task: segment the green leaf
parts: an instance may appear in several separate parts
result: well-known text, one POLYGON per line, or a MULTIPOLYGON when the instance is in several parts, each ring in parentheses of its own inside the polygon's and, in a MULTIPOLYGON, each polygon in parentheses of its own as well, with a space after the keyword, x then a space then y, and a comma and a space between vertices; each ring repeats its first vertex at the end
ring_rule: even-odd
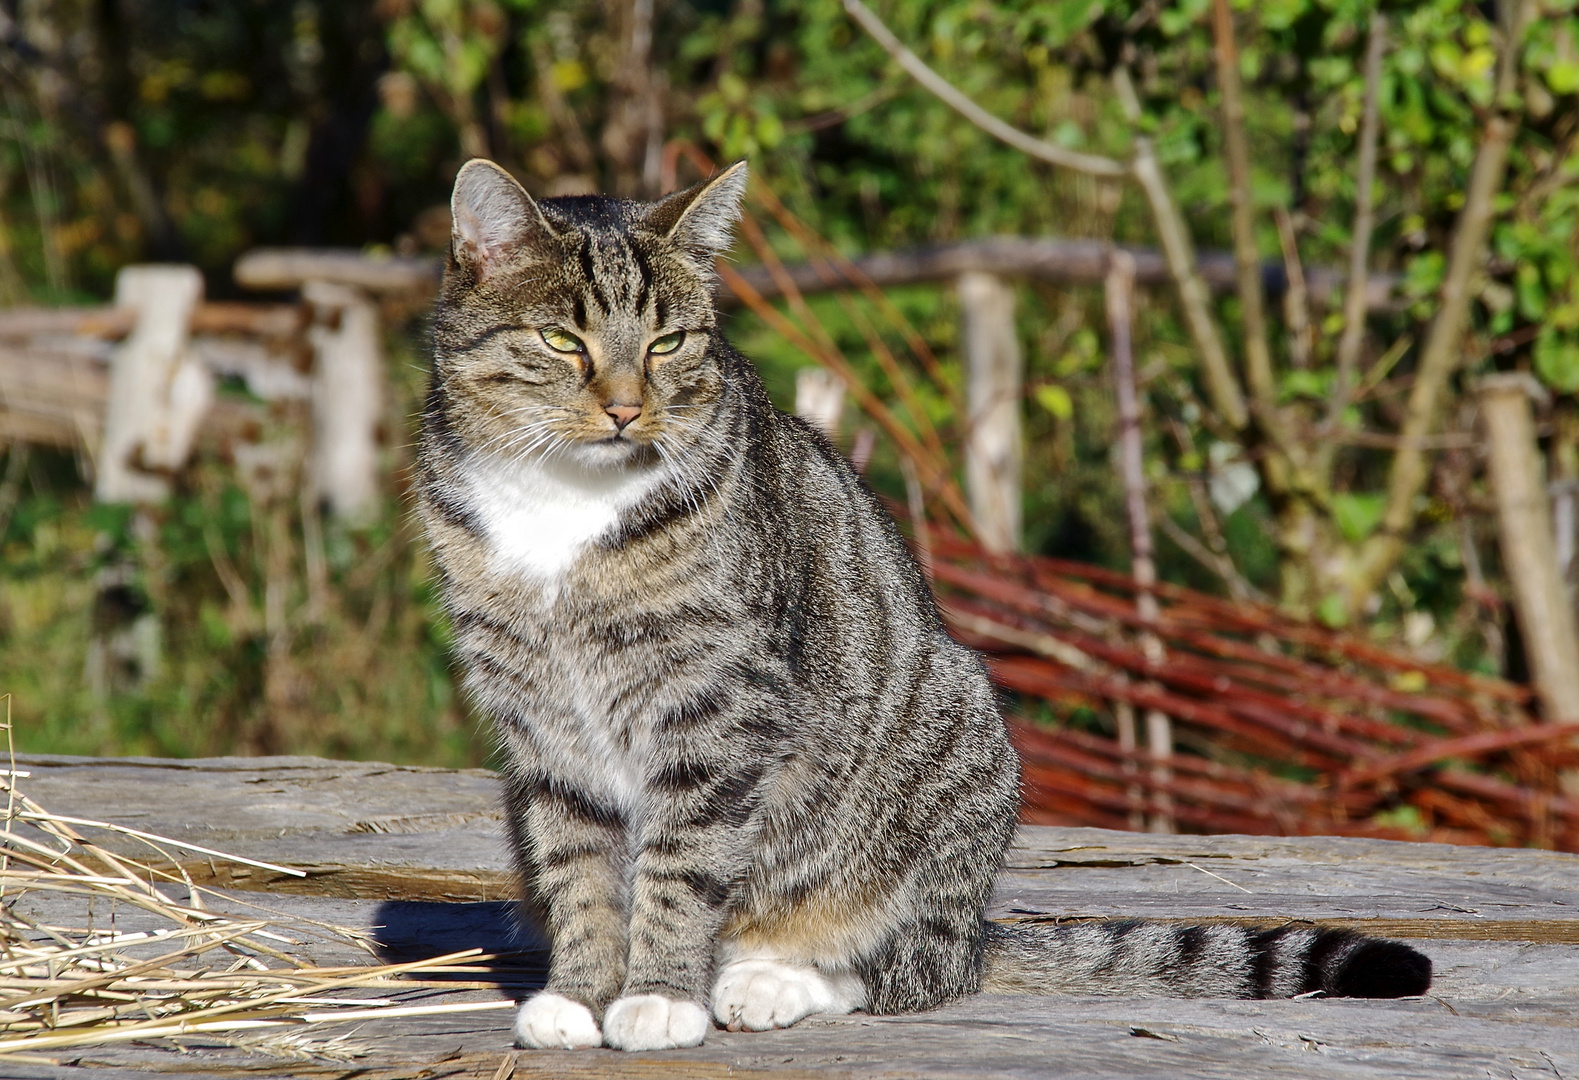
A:
POLYGON ((1535 341, 1533 355, 1536 370, 1543 382, 1554 390, 1565 393, 1579 393, 1579 343, 1570 336, 1547 328, 1535 341))
POLYGON ((1547 297, 1539 269, 1532 264, 1524 263, 1518 267, 1515 276, 1515 289, 1518 302, 1519 312, 1526 320, 1539 322, 1544 316, 1547 304, 1547 297))
POLYGON ((1045 384, 1035 389, 1034 395, 1037 402, 1057 419, 1066 422, 1072 418, 1074 409, 1071 397, 1063 387, 1055 384, 1045 384))
POLYGON ((1371 820, 1374 824, 1384 827, 1399 829, 1413 834, 1424 835, 1430 830, 1420 810, 1412 805, 1404 804, 1389 810, 1380 811, 1372 815, 1371 820))
POLYGON ((1289 370, 1281 379, 1280 400, 1284 403, 1301 398, 1321 399, 1325 396, 1331 381, 1331 373, 1326 371, 1298 370, 1289 370))
POLYGON ((1442 282, 1446 265, 1444 255, 1438 251, 1427 251, 1411 260, 1406 270, 1403 286, 1406 294, 1413 297, 1426 297, 1434 294, 1442 282))
POLYGON ((1348 621, 1347 610, 1340 594, 1333 593, 1323 598, 1317 606, 1315 613, 1319 621, 1330 628, 1336 629, 1345 626, 1348 621))
POLYGON ((1046 41, 1050 46, 1061 46, 1086 28, 1103 14, 1106 5, 1099 0, 1062 0, 1044 6, 1040 13, 1046 20, 1046 41))
POLYGON ((1385 496, 1378 493, 1341 493, 1333 496, 1332 503, 1334 519, 1342 536, 1350 543, 1360 543, 1378 527, 1385 505, 1385 496))
POLYGON ((1569 60, 1557 60, 1545 71, 1545 79, 1548 86, 1555 94, 1569 94, 1579 91, 1579 61, 1569 60))

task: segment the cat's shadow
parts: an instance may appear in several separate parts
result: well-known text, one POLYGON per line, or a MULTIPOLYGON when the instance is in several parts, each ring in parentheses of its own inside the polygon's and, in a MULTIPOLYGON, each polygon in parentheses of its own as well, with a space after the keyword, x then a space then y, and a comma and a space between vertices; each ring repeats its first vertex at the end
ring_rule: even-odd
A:
POLYGON ((415 973, 413 977, 437 981, 476 982, 492 983, 520 998, 543 987, 547 974, 548 953, 541 939, 519 925, 513 902, 448 902, 391 900, 382 902, 375 915, 372 928, 377 954, 384 963, 398 964, 435 958, 471 949, 480 949, 484 955, 482 959, 463 959, 450 966, 464 966, 466 970, 415 973))

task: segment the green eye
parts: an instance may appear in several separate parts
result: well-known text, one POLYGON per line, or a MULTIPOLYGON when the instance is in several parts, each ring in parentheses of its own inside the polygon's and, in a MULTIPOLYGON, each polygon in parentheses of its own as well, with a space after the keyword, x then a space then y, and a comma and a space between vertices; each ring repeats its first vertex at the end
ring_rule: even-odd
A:
POLYGON ((649 347, 649 353, 653 355, 662 355, 675 352, 683 343, 685 338, 685 333, 681 331, 662 336, 654 340, 649 347))
POLYGON ((585 347, 582 341, 574 335, 556 328, 548 328, 540 331, 541 337, 549 347, 559 352, 579 354, 585 352, 585 347))

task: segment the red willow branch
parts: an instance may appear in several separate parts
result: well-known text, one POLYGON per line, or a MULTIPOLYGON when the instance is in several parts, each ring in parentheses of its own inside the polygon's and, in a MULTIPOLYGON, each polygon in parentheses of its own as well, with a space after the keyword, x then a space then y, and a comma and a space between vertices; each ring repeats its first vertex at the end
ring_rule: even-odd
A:
POLYGON ((976 532, 976 523, 948 470, 946 462, 939 461, 904 427, 882 401, 870 391, 841 355, 823 347, 770 304, 727 263, 719 262, 716 268, 724 285, 737 295, 745 305, 798 348, 835 373, 845 384, 859 406, 881 426, 902 453, 915 463, 927 485, 934 490, 961 526, 973 536, 976 532))

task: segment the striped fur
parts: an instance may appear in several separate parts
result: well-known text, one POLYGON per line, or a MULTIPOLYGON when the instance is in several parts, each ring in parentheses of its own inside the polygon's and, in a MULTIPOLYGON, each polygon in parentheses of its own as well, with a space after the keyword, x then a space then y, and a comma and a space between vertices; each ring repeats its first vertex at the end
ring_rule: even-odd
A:
POLYGON ((470 694, 493 718, 505 753, 508 817, 526 900, 553 938, 548 988, 524 1005, 516 1029, 521 1045, 652 1048, 700 1043, 712 1018, 737 1029, 785 1026, 812 1012, 920 1010, 977 991, 1239 995, 1424 990, 1430 963, 1403 947, 1328 932, 1177 928, 1142 923, 1008 928, 984 923, 983 911, 1016 819, 1018 768, 980 658, 947 637, 929 593, 895 526, 841 456, 803 422, 774 411, 753 368, 716 332, 711 261, 727 244, 745 182, 744 166, 652 205, 590 197, 534 201, 497 166, 473 161, 457 177, 453 253, 435 315, 435 365, 420 454, 420 502, 470 694))

